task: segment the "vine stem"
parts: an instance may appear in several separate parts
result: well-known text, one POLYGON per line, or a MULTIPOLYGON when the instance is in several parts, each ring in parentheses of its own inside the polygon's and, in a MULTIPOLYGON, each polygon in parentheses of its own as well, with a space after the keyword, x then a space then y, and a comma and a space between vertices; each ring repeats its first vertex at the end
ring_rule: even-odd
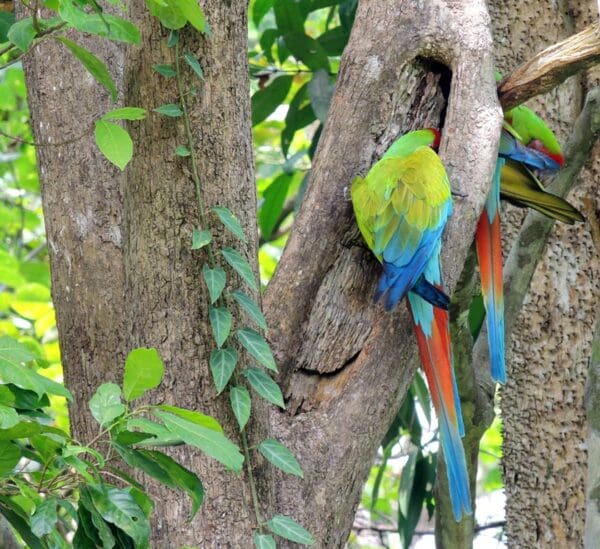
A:
MULTIPOLYGON (((185 128, 192 168, 192 178, 194 183, 199 213, 200 224, 202 229, 208 228, 208 220, 204 206, 204 202, 202 194, 201 184, 194 144, 183 86, 183 82, 181 72, 180 59, 179 42, 175 46, 175 57, 176 79, 180 103, 183 113, 184 126, 185 128)), ((207 252, 210 266, 213 268, 215 264, 215 257, 210 242, 207 246, 207 252)))
MULTIPOLYGON (((202 229, 208 228, 208 221, 205 209, 196 155, 194 146, 194 142, 186 103, 185 99, 186 95, 184 88, 181 70, 179 43, 175 43, 175 61, 176 79, 180 105, 183 112, 183 117, 187 140, 187 144, 190 155, 192 171, 192 178, 194 183, 198 207, 199 220, 202 229)), ((260 510, 256 485, 253 472, 251 456, 247 436, 245 431, 241 431, 240 436, 251 494, 252 502, 259 532, 262 534, 264 530, 262 525, 264 524, 260 510)), ((215 258, 211 243, 206 246, 209 263, 212 269, 215 265, 215 258)))

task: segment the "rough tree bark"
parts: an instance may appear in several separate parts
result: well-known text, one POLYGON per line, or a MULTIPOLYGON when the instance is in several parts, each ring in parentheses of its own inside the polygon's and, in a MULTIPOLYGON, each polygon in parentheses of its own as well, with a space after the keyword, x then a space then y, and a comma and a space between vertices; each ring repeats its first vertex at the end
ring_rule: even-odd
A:
MULTIPOLYGON (((597 224, 598 194, 597 187, 598 146, 580 177, 581 183, 569 199, 578 204, 588 219, 586 224, 572 227, 556 224, 532 281, 531 288, 514 330, 509 352, 507 385, 501 392, 501 405, 505 429, 504 462, 507 503, 507 529, 509 545, 516 547, 574 547, 582 545, 585 510, 585 485, 587 458, 584 442, 585 420, 583 397, 599 293, 600 260, 591 238, 597 224)), ((498 68, 506 74, 544 48, 595 22, 598 16, 596 2, 519 2, 508 0, 490 2, 498 68)), ((597 70, 573 78, 531 103, 550 123, 564 142, 581 108, 586 91, 595 85, 597 70)), ((510 242, 521 223, 524 214, 508 207, 508 216, 512 221, 505 233, 506 243, 510 242)))
MULTIPOLYGON (((311 529, 321 547, 342 547, 346 539, 363 482, 375 451, 413 376, 414 340, 405 310, 386 316, 369 302, 378 269, 358 237, 343 190, 357 173, 364 172, 397 135, 415 127, 444 125, 442 154, 455 189, 460 193, 446 236, 444 266, 451 291, 461 271, 492 174, 500 119, 495 90, 490 22, 484 2, 370 0, 359 4, 355 25, 342 64, 327 123, 315 159, 310 186, 279 269, 264 301, 288 402, 288 412, 259 409, 253 419, 253 432, 269 430, 295 451, 307 475, 304 481, 281 477, 266 466, 258 471, 265 514, 290 513, 311 529), (451 84, 447 109, 441 120, 447 85, 451 84), (453 76, 439 70, 439 62, 449 67, 453 76)), ((70 147, 40 149, 39 159, 56 306, 66 380, 79 402, 72 410, 74 432, 85 441, 92 429, 84 404, 99 383, 118 377, 126 351, 138 345, 156 346, 167 365, 167 384, 154 398, 196 408, 218 417, 232 438, 237 430, 223 398, 214 396, 207 365, 206 297, 198 278, 201 253, 188 250, 196 213, 193 186, 182 162, 171 154, 184 135, 177 123, 152 116, 135 128, 136 158, 123 175, 100 158, 88 136, 70 147)), ((209 205, 218 201, 234 210, 252 237, 246 253, 256 267, 256 219, 250 131, 246 52, 245 1, 206 0, 203 5, 215 35, 209 40, 184 32, 185 47, 198 54, 205 68, 206 85, 190 103, 197 149, 209 205)), ((179 457, 200 473, 207 486, 206 502, 194 523, 184 525, 185 510, 180 496, 153 488, 158 504, 154 524, 154 546, 248 547, 253 524, 244 475, 236 477, 197 454, 180 451, 179 457)), ((109 108, 108 99, 55 44, 34 53, 25 64, 36 141, 58 141, 77 133, 100 109, 109 108), (75 104, 80 114, 76 120, 71 113, 75 104)), ((121 104, 150 108, 173 99, 177 91, 149 71, 152 64, 169 61, 163 37, 139 0, 131 3, 131 15, 143 30, 143 49, 128 50, 91 41, 89 46, 110 65, 117 78, 121 104)))

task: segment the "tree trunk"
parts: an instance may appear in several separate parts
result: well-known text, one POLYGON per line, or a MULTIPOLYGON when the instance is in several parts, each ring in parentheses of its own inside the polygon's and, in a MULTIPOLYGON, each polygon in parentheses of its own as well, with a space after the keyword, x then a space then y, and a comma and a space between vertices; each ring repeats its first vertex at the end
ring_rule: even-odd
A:
MULTIPOLYGON (((583 396, 598 299, 598 278, 600 274, 600 256, 592 241, 599 195, 597 189, 598 147, 581 176, 581 183, 570 199, 581 208, 589 222, 572 227, 556 224, 531 283, 531 289, 514 329, 507 365, 509 382, 501 392, 501 406, 504 423, 504 465, 507 500, 507 529, 509 545, 516 547, 574 547, 582 544, 585 512, 585 485, 587 458, 584 441, 585 423, 583 396)), ((490 5, 494 30, 498 68, 505 74, 543 48, 592 23, 597 17, 596 2, 495 2, 490 5)), ((594 82, 593 73, 572 78, 551 92, 530 103, 549 122, 563 142, 569 133, 587 91, 594 82)), ((505 209, 505 240, 510 242, 524 215, 510 206, 505 209)))
MULTIPOLYGON (((449 290, 455 288, 493 172, 500 116, 495 90, 490 22, 484 2, 371 0, 360 2, 352 34, 341 64, 337 87, 313 166, 310 185, 277 273, 265 298, 271 340, 279 363, 288 404, 287 413, 255 407, 250 438, 268 429, 295 452, 305 472, 305 480, 282 476, 263 466, 257 472, 266 517, 282 512, 298 519, 315 534, 318 547, 343 547, 371 460, 414 374, 414 339, 405 309, 386 316, 370 300, 379 269, 359 238, 343 190, 379 156, 396 136, 416 127, 444 125, 442 155, 458 197, 445 240, 444 265, 449 290)), ((208 370, 207 298, 199 281, 203 253, 189 250, 197 213, 193 185, 183 161, 172 153, 185 137, 179 123, 153 115, 134 125, 135 159, 123 175, 107 164, 96 151, 90 135, 70 146, 41 149, 39 160, 53 277, 53 288, 66 380, 78 400, 72 411, 74 434, 85 441, 94 430, 84 404, 100 383, 119 377, 125 353, 139 345, 157 347, 166 364, 167 378, 162 390, 151 394, 152 401, 188 406, 218 417, 231 438, 238 432, 224 397, 216 397, 208 370)), ((183 33, 183 48, 199 56, 207 78, 196 97, 188 96, 196 150, 209 206, 217 202, 233 209, 251 236, 246 255, 256 269, 256 220, 250 127, 245 2, 208 0, 202 3, 214 33, 208 40, 190 32, 183 33)), ((151 492, 158 504, 154 517, 153 546, 248 547, 254 523, 244 474, 235 477, 207 458, 186 450, 176 450, 178 457, 200 474, 208 491, 199 517, 187 525, 181 496, 154 486, 151 492)), ((35 140, 56 142, 81 132, 82 122, 110 108, 107 97, 56 44, 32 54, 26 65, 35 140)), ((146 15, 143 1, 131 2, 131 14, 142 30, 142 47, 128 50, 91 41, 87 44, 108 63, 116 77, 121 104, 151 108, 176 99, 175 85, 150 72, 152 64, 172 62, 172 54, 156 24, 146 15)))

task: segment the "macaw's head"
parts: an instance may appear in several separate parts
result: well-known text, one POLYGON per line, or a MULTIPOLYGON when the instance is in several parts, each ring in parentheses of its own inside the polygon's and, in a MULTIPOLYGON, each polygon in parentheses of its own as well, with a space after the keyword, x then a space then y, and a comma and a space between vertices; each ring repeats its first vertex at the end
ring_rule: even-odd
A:
POLYGON ((505 119, 511 126, 519 136, 523 144, 530 148, 542 153, 556 161, 562 167, 564 164, 564 159, 559 142, 552 131, 539 116, 526 106, 520 105, 505 113, 505 119))
POLYGON ((440 132, 434 128, 427 128, 406 133, 395 141, 392 144, 385 153, 382 158, 399 157, 405 157, 412 153, 417 149, 424 146, 428 146, 436 150, 439 146, 441 138, 440 132))

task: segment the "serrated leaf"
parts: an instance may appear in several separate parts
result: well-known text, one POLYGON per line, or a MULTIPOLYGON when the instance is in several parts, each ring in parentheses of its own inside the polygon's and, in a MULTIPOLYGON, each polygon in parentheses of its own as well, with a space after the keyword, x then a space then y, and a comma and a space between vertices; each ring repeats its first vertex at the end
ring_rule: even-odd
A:
POLYGON ((203 266, 202 273, 210 295, 211 304, 214 304, 221 295, 226 283, 226 272, 220 267, 210 268, 206 265, 203 266))
POLYGON ((209 318, 215 341, 218 347, 221 347, 229 335, 232 323, 232 316, 229 310, 224 307, 210 307, 209 312, 209 318))
POLYGON ((212 236, 209 230, 199 230, 198 228, 194 228, 192 236, 192 245, 191 249, 194 250, 199 249, 209 244, 212 240, 212 236))
POLYGON ((247 389, 242 386, 233 386, 230 391, 230 403, 235 416, 238 422, 241 431, 243 430, 250 416, 251 408, 251 398, 247 389))
POLYGON ((181 145, 178 146, 177 146, 175 151, 178 156, 183 157, 187 157, 191 155, 191 151, 185 146, 181 145))
POLYGON ((284 409, 285 407, 281 390, 275 381, 264 371, 256 368, 248 368, 243 373, 253 389, 262 397, 268 401, 284 409))
POLYGON ((133 156, 133 143, 127 131, 119 125, 101 119, 95 122, 95 140, 98 147, 107 159, 123 171, 133 156))
POLYGON ((239 221, 235 215, 227 208, 222 206, 216 206, 210 209, 218 216, 220 220, 227 229, 238 238, 243 242, 247 242, 247 239, 239 221))
POLYGON ((263 456, 271 463, 283 471, 290 474, 303 478, 303 472, 298 462, 292 452, 284 445, 274 439, 267 439, 259 444, 258 449, 263 456))
POLYGON ((236 250, 230 247, 228 247, 221 250, 223 256, 227 262, 240 276, 248 285, 252 290, 258 291, 258 289, 253 271, 244 257, 236 250))
POLYGON ((238 447, 229 440, 222 434, 185 420, 178 416, 165 412, 154 410, 153 412, 174 435, 178 436, 188 444, 198 448, 221 463, 237 472, 241 470, 244 458, 240 452, 238 447))
POLYGON ((175 77, 177 73, 175 69, 172 65, 168 64, 157 64, 152 67, 154 71, 167 78, 175 77))
POLYGON ((179 117, 183 115, 183 112, 179 104, 164 104, 152 110, 160 114, 171 117, 179 117))
POLYGON ((24 52, 28 49, 36 35, 35 29, 33 26, 33 21, 31 17, 27 17, 18 21, 12 25, 8 31, 7 36, 11 43, 24 52))
POLYGON ((267 328, 267 323, 261 310, 257 304, 246 294, 241 290, 235 290, 231 295, 242 308, 261 329, 266 330, 267 328))
POLYGON ((142 108, 132 107, 124 107, 109 111, 102 116, 102 119, 109 120, 141 120, 145 118, 146 114, 146 110, 142 108))
POLYGON ((238 357, 237 352, 234 348, 228 347, 220 349, 216 349, 212 351, 209 362, 215 385, 218 394, 220 394, 226 386, 235 368, 238 357))
POLYGON ((121 388, 117 385, 113 383, 105 383, 100 385, 89 401, 88 405, 93 416, 97 420, 100 425, 105 426, 109 424, 118 417, 126 412, 126 408, 121 400, 121 388))
POLYGON ((273 371, 277 372, 277 367, 270 348, 268 344, 261 334, 250 328, 244 328, 237 330, 237 337, 240 342, 253 358, 255 358, 260 364, 273 371))
POLYGON ((270 535, 265 535, 255 532, 254 537, 254 542, 256 549, 276 549, 276 544, 274 538, 270 535))
POLYGON ((117 93, 116 86, 106 66, 101 60, 84 48, 72 41, 64 37, 57 37, 56 39, 65 45, 84 66, 95 79, 108 90, 113 101, 116 101, 117 93))
POLYGON ((52 497, 44 500, 37 506, 35 511, 30 520, 31 524, 31 529, 34 534, 39 537, 49 534, 53 531, 58 520, 57 505, 56 499, 52 497))
POLYGON ((152 348, 138 348, 131 351, 126 359, 123 383, 123 390, 126 401, 131 401, 144 395, 147 391, 156 387, 160 384, 164 373, 164 365, 156 349, 152 348))
POLYGON ((276 515, 267 523, 270 530, 277 535, 294 542, 306 545, 310 545, 314 543, 314 540, 311 534, 303 527, 291 518, 284 515, 276 515))
POLYGON ((190 53, 185 53, 184 58, 187 63, 190 67, 201 80, 204 80, 204 74, 200 64, 198 60, 190 53))

